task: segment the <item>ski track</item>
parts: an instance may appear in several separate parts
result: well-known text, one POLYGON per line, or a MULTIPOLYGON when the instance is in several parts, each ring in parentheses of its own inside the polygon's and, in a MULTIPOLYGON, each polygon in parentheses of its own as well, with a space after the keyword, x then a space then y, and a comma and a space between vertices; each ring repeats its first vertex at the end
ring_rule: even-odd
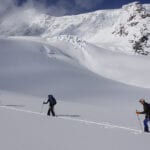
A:
MULTIPOLYGON (((129 131, 135 134, 141 134, 142 132, 143 131, 127 127, 114 125, 112 124, 100 122, 97 122, 88 120, 80 119, 76 119, 69 117, 57 117, 57 118, 65 120, 74 121, 84 123, 87 125, 96 125, 106 128, 116 128, 124 130, 129 131)), ((1 105, 0 108, 6 109, 9 110, 17 111, 27 113, 38 115, 44 116, 48 116, 46 114, 38 112, 27 110, 20 109, 14 108, 12 107, 14 106, 9 107, 11 106, 1 105)))

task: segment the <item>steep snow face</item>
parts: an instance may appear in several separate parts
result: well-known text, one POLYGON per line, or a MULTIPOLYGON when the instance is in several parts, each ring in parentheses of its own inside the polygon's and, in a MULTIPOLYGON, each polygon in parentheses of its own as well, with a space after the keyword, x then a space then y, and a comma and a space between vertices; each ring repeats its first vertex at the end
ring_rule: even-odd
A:
POLYGON ((74 45, 63 42, 61 40, 51 41, 51 44, 42 41, 41 39, 33 41, 19 38, 20 39, 0 39, 0 46, 1 47, 0 54, 0 89, 13 91, 20 92, 33 95, 47 95, 47 93, 51 92, 60 97, 67 99, 77 99, 79 98, 83 100, 90 101, 90 98, 92 98, 92 102, 99 102, 99 97, 107 100, 111 99, 115 100, 116 99, 132 99, 136 96, 140 97, 140 95, 149 95, 149 90, 141 89, 144 87, 150 87, 150 79, 149 81, 150 72, 145 65, 146 63, 149 67, 149 59, 144 57, 129 56, 119 55, 116 53, 108 52, 103 49, 97 48, 87 43, 86 47, 80 48, 74 43, 74 45), (139 86, 140 88, 134 87, 117 82, 118 81, 125 83, 139 86), (138 61, 139 63, 139 67, 136 67, 138 61), (108 93, 112 93, 114 96, 109 95, 108 93), (127 98, 126 95, 130 95, 130 98, 127 98))
POLYGON ((148 68, 150 65, 149 57, 132 55, 128 55, 121 53, 112 52, 102 48, 96 47, 96 46, 86 42, 86 43, 80 40, 77 42, 78 40, 73 39, 68 41, 66 37, 65 39, 66 41, 63 40, 63 37, 60 41, 58 38, 56 40, 52 39, 49 39, 48 42, 51 42, 52 45, 57 47, 57 48, 61 49, 67 54, 81 65, 96 73, 100 75, 116 81, 119 81, 127 84, 134 85, 141 87, 149 88, 150 86, 150 82, 149 78, 150 72, 148 68))
POLYGON ((149 8, 145 6, 145 7, 141 4, 137 2, 135 2, 128 5, 123 6, 120 17, 115 25, 115 29, 113 33, 114 34, 122 37, 127 38, 128 42, 131 44, 133 49, 138 53, 147 55, 150 51, 150 13, 146 10, 149 8))
POLYGON ((84 14, 73 16, 67 16, 54 18, 53 22, 51 24, 48 28, 48 30, 46 34, 43 36, 48 36, 48 38, 51 34, 53 36, 64 35, 75 35, 80 37, 81 38, 88 40, 88 38, 89 38, 95 34, 96 34, 97 31, 102 29, 113 25, 117 19, 119 14, 119 10, 106 10, 108 11, 103 10, 101 11, 97 11, 92 13, 84 14))

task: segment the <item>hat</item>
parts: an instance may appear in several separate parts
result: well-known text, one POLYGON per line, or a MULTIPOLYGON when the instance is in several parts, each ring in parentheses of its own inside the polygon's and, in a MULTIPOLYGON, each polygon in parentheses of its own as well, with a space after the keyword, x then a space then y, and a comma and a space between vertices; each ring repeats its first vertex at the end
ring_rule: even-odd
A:
POLYGON ((144 100, 143 98, 139 100, 139 102, 144 103, 145 102, 145 98, 144 100))

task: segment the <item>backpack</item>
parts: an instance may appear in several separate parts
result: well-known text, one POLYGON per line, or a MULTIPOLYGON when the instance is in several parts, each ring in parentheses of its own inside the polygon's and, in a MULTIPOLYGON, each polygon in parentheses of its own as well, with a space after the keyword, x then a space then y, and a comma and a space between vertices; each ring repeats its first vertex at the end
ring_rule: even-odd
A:
POLYGON ((150 103, 148 103, 148 109, 150 113, 150 103))
POLYGON ((56 105, 57 103, 56 99, 52 96, 51 95, 50 100, 51 105, 56 105))

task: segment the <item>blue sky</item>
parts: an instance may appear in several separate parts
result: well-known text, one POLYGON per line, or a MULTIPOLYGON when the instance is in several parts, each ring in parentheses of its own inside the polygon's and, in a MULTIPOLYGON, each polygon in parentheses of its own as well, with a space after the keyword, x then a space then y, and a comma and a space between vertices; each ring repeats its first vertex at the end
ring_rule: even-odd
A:
MULTIPOLYGON (((105 9, 116 8, 120 8, 122 5, 132 2, 136 1, 134 0, 16 0, 19 5, 23 4, 29 1, 34 1, 34 3, 39 3, 47 5, 45 6, 59 5, 57 4, 62 3, 62 5, 66 4, 66 6, 76 6, 78 5, 79 7, 83 7, 83 9, 88 9, 86 10, 91 9, 93 10, 98 9, 105 9)), ((150 3, 150 0, 138 0, 142 3, 150 3)))
MULTIPOLYGON (((26 5, 30 6, 28 7, 33 7, 39 10, 44 10, 44 9, 53 15, 63 15, 78 14, 93 11, 101 9, 111 9, 120 8, 122 5, 127 4, 131 2, 133 2, 136 0, 0 0, 0 13, 4 13, 5 12, 11 8, 20 7, 20 8, 25 6, 26 5)), ((150 3, 150 0, 138 0, 142 3, 150 3)))
MULTIPOLYGON (((73 14, 87 12, 96 10, 101 9, 108 9, 119 8, 123 5, 132 2, 136 1, 134 0, 32 0, 33 1, 34 5, 41 4, 39 5, 44 5, 46 7, 53 7, 64 8, 64 11, 65 9, 67 13, 73 14)), ((17 0, 19 5, 22 5, 27 2, 31 0, 17 0)), ((141 3, 150 3, 150 0, 140 0, 141 3)))

